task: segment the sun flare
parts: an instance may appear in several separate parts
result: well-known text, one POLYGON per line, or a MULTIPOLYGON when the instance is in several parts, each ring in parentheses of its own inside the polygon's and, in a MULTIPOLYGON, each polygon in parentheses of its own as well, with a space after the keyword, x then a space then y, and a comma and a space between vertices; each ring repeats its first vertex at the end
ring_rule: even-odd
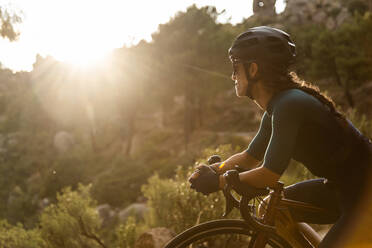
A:
POLYGON ((64 53, 63 51, 57 52, 55 54, 56 59, 60 61, 64 62, 76 67, 90 67, 102 64, 109 53, 109 50, 105 49, 89 49, 79 48, 73 49, 69 48, 64 53))

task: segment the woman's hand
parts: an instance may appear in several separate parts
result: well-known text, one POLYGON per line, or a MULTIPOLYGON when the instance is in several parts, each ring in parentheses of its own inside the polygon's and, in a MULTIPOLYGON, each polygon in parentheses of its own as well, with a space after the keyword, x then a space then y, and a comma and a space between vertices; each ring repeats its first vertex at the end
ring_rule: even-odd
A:
POLYGON ((205 165, 201 165, 197 167, 195 172, 189 177, 190 187, 198 192, 200 192, 204 194, 204 195, 208 195, 211 193, 218 191, 220 188, 220 175, 217 174, 212 167, 205 165))

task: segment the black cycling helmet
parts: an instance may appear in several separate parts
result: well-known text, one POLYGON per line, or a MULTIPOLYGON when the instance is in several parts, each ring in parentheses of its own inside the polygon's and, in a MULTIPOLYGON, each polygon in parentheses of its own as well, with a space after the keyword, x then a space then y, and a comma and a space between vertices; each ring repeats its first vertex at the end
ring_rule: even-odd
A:
POLYGON ((296 56, 295 44, 287 33, 281 30, 275 28, 264 26, 260 26, 258 27, 254 27, 239 35, 234 41, 228 52, 229 56, 232 61, 249 61, 256 60, 268 64, 285 66, 286 68, 293 63, 296 56))

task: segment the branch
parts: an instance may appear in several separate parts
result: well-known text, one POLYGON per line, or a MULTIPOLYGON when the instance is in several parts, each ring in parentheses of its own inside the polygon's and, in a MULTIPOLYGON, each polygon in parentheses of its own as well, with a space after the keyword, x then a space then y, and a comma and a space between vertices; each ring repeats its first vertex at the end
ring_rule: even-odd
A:
POLYGON ((79 225, 82 231, 82 235, 90 239, 93 239, 94 240, 100 245, 104 248, 107 248, 103 242, 103 241, 100 240, 99 237, 93 234, 89 234, 86 229, 83 221, 81 216, 79 216, 79 225))

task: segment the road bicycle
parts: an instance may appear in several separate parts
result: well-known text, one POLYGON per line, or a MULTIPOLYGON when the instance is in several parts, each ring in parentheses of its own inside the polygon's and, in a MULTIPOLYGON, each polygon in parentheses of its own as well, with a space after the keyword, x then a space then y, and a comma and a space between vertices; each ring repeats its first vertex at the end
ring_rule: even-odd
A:
MULTIPOLYGON (((232 188, 231 181, 226 178, 227 183, 223 191, 226 199, 226 208, 223 216, 224 218, 235 208, 239 209, 242 219, 219 219, 196 225, 179 234, 167 243, 163 248, 222 248, 226 247, 233 248, 264 248, 268 247, 279 248, 288 248, 292 247, 305 248, 312 248, 317 247, 321 240, 320 236, 308 225, 304 223, 296 223, 291 216, 291 210, 295 210, 305 212, 310 212, 314 214, 328 214, 325 209, 319 208, 306 203, 291 200, 284 198, 283 191, 284 183, 278 182, 274 188, 257 189, 247 185, 240 191, 241 195, 239 198, 236 193, 232 188)), ((228 172, 223 175, 228 178, 228 172)))

